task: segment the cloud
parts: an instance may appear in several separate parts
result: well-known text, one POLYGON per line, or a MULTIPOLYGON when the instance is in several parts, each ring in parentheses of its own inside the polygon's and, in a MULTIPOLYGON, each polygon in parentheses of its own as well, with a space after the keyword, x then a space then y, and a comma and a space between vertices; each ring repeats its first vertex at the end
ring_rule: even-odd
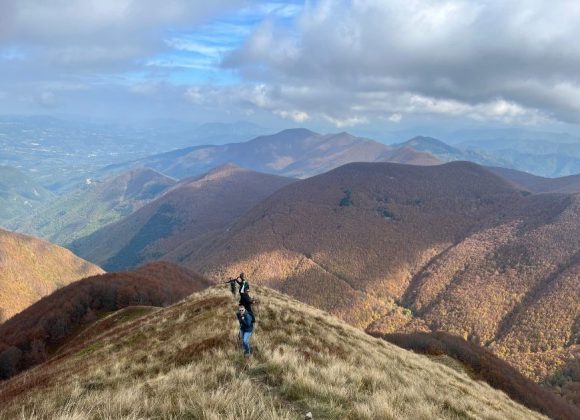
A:
MULTIPOLYGON (((172 63, 160 55, 176 50, 168 41, 176 31, 194 30, 215 15, 248 4, 247 0, 219 0, 208 2, 181 0, 167 0, 162 3, 152 0, 0 0, 0 90, 4 90, 8 98, 26 112, 36 112, 39 106, 64 109, 75 112, 79 109, 107 109, 101 104, 114 97, 131 98, 125 94, 126 86, 145 84, 131 88, 133 92, 145 93, 147 83, 163 81, 171 75, 172 63), (72 85, 82 85, 95 94, 84 96, 67 88, 72 85), (83 99, 87 103, 79 107, 83 99), (91 105, 90 100, 99 104, 91 105)), ((188 60, 178 62, 177 72, 201 68, 201 62, 188 60)))
POLYGON ((79 69, 86 68, 92 70, 110 65, 116 70, 120 65, 129 66, 136 60, 146 55, 166 48, 163 35, 167 29, 191 28, 213 14, 244 3, 240 0, 220 0, 208 2, 194 2, 186 0, 166 0, 162 5, 156 0, 3 0, 1 11, 3 27, 0 31, 0 47, 16 47, 25 52, 29 59, 49 61, 52 66, 60 66, 67 69, 79 69))
POLYGON ((308 120, 311 117, 306 112, 295 110, 290 111, 280 110, 273 110, 274 114, 284 119, 289 119, 293 121, 298 123, 302 123, 308 120))
POLYGON ((441 117, 465 117, 477 120, 532 124, 552 119, 575 123, 580 122, 580 49, 576 46, 580 35, 580 3, 563 0, 550 1, 524 0, 520 2, 459 0, 372 0, 336 1, 322 0, 308 3, 291 25, 269 18, 258 26, 244 44, 224 60, 224 67, 237 70, 247 83, 266 85, 264 103, 269 107, 276 103, 284 111, 299 109, 311 116, 329 120, 337 125, 362 122, 387 115, 397 115, 389 121, 395 123, 408 114, 434 115, 441 117))

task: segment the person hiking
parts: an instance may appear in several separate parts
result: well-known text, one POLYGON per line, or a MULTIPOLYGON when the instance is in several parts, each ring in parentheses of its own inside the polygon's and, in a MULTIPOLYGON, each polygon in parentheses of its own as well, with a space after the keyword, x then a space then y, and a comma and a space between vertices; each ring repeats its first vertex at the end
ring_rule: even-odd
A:
POLYGON ((240 304, 237 312, 237 316, 240 326, 240 338, 242 342, 243 351, 245 356, 249 357, 252 353, 249 341, 253 331, 253 319, 252 315, 248 312, 244 306, 240 304))
POLYGON ((250 297, 249 292, 250 287, 248 282, 245 277, 245 273, 241 272, 237 279, 235 279, 239 287, 240 300, 239 303, 245 307, 246 311, 250 313, 252 317, 253 322, 255 322, 255 315, 253 309, 252 310, 253 299, 250 297))
POLYGON ((230 290, 235 299, 236 291, 237 280, 233 278, 231 278, 223 283, 228 284, 229 284, 230 290))

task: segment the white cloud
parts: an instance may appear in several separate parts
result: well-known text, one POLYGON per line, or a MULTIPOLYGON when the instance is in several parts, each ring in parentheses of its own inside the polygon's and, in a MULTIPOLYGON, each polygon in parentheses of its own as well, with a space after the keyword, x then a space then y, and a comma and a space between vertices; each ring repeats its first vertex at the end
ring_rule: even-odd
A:
POLYGON ((365 117, 355 116, 343 118, 338 118, 328 115, 324 115, 323 117, 334 125, 339 128, 351 127, 362 124, 366 124, 369 120, 365 117))
POLYGON ((403 118, 402 114, 398 113, 393 113, 395 114, 391 114, 387 119, 389 121, 393 123, 397 123, 401 122, 403 118))
POLYGON ((580 38, 580 3, 563 0, 548 2, 525 0, 519 2, 459 0, 359 0, 349 2, 322 0, 307 4, 292 27, 271 18, 259 26, 245 44, 226 59, 224 65, 238 70, 248 83, 258 82, 267 85, 268 90, 285 109, 300 109, 314 117, 330 120, 337 125, 352 121, 357 123, 387 114, 427 113, 435 115, 507 122, 533 123, 551 118, 571 122, 580 122, 580 105, 577 94, 580 89, 580 52, 576 40, 580 38), (306 86, 310 89, 309 95, 297 95, 294 91, 306 86))
POLYGON ((279 116, 284 119, 289 119, 293 121, 298 123, 302 123, 308 120, 311 117, 306 112, 294 110, 290 111, 282 110, 274 110, 273 113, 278 116, 279 116))

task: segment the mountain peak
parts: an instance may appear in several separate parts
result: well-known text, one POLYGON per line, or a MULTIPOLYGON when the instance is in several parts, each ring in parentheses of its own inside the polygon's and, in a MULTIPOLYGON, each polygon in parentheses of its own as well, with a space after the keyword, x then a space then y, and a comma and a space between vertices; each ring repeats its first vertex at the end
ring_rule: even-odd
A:
POLYGON ((425 136, 417 136, 405 142, 399 144, 399 146, 404 147, 410 147, 416 150, 429 152, 437 154, 457 154, 462 152, 457 149, 436 138, 425 136))
POLYGON ((251 144, 260 144, 283 143, 291 143, 304 140, 310 137, 319 136, 321 135, 310 130, 303 128, 294 128, 290 129, 286 129, 274 134, 260 136, 246 143, 251 144))

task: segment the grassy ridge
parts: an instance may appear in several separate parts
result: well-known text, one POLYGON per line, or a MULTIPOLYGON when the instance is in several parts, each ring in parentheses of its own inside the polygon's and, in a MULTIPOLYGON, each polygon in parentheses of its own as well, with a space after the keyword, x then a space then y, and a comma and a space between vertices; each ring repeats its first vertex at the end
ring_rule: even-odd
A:
POLYGON ((266 288, 256 288, 255 292, 261 303, 256 308, 258 321, 253 343, 254 357, 246 362, 237 343, 237 322, 234 315, 236 304, 225 288, 211 288, 175 305, 117 325, 113 329, 101 330, 74 343, 54 359, 0 385, 0 418, 188 418, 211 419, 295 419, 312 410, 315 419, 396 419, 405 418, 424 419, 443 418, 532 419, 541 417, 483 383, 473 381, 467 375, 369 336, 320 311, 266 288))

